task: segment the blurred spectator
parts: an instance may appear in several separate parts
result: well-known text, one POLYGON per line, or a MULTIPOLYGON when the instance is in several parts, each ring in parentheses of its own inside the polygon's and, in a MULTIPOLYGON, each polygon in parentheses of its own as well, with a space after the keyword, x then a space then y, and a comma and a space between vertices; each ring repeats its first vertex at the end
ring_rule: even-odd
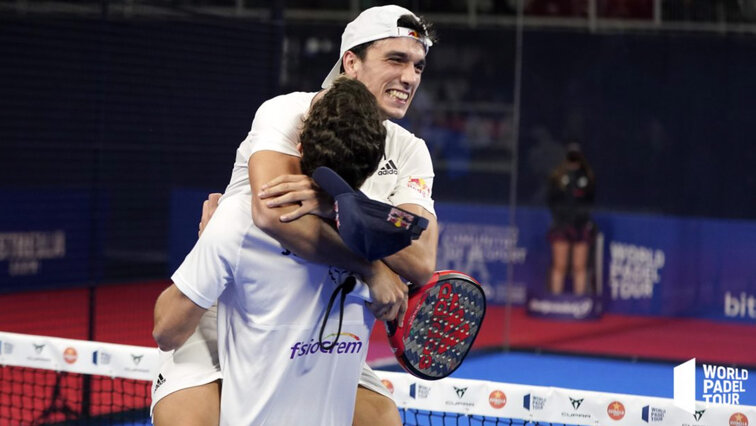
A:
POLYGON ((570 143, 567 147, 566 157, 563 162, 556 167, 549 178, 549 207, 552 213, 553 222, 548 234, 552 252, 552 262, 549 277, 549 289, 554 295, 563 293, 568 263, 571 264, 573 293, 579 295, 586 294, 588 287, 587 268, 590 244, 593 238, 595 227, 589 213, 594 203, 595 185, 595 177, 578 144, 570 143))

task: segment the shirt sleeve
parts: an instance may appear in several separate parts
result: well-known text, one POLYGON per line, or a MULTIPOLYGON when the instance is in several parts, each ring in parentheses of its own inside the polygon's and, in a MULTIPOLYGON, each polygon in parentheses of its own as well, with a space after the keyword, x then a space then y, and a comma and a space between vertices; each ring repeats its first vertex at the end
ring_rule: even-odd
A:
POLYGON ((421 206, 435 216, 434 202, 432 198, 432 191, 434 175, 431 157, 426 145, 422 140, 416 139, 413 149, 400 159, 401 163, 400 170, 396 186, 389 197, 390 204, 397 206, 404 204, 415 204, 421 206))
POLYGON ((256 152, 266 150, 274 151, 300 158, 297 148, 299 132, 302 126, 302 114, 291 111, 297 109, 294 105, 289 106, 286 98, 280 97, 267 101, 261 105, 256 114, 249 133, 243 144, 247 144, 246 155, 248 160, 250 156, 256 152))
POLYGON ((237 251, 233 248, 238 245, 225 229, 226 227, 220 217, 223 213, 220 205, 212 220, 208 224, 198 241, 171 278, 180 291, 200 307, 208 309, 215 303, 220 295, 233 279, 233 273, 237 260, 237 251))

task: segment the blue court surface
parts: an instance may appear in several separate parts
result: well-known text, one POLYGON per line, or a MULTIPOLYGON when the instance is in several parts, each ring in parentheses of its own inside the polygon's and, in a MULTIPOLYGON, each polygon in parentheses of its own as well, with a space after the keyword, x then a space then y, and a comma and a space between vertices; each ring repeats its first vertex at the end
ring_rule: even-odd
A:
MULTIPOLYGON (((451 377, 542 386, 550 386, 582 390, 673 398, 674 393, 673 374, 675 364, 671 363, 636 361, 594 357, 525 352, 492 352, 494 353, 471 354, 451 377)), ((756 370, 738 371, 743 391, 738 393, 740 405, 756 406, 756 370)), ((702 400, 704 371, 697 363, 696 372, 696 400, 702 400)))

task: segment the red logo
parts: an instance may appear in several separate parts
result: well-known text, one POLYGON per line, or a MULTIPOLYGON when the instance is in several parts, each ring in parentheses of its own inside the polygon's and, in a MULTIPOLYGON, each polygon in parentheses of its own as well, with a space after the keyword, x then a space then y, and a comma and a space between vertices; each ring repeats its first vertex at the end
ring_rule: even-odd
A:
POLYGON ((386 379, 382 379, 381 382, 388 390, 392 395, 394 392, 394 388, 393 383, 386 379))
POLYGON ((737 412, 731 416, 729 420, 729 426, 748 426, 749 424, 748 419, 744 414, 737 412))
POLYGON ((499 390, 495 390, 489 394, 489 403, 493 409, 501 409, 506 405, 507 401, 505 393, 499 390))
POLYGON ((393 207, 390 211, 386 220, 394 225, 395 227, 400 228, 409 229, 414 219, 414 215, 405 212, 401 210, 393 207))
POLYGON ((610 403, 607 409, 607 413, 610 418, 614 420, 620 420, 624 417, 625 413, 625 407, 621 402, 615 401, 610 403))
POLYGON ((425 180, 421 178, 410 178, 408 181, 407 186, 421 194, 423 197, 428 198, 431 196, 431 191, 427 184, 425 180))
POLYGON ((620 420, 624 417, 625 413, 625 407, 621 402, 615 401, 610 403, 607 409, 608 416, 614 420, 620 420))
POLYGON ((75 363, 76 362, 78 357, 77 352, 74 347, 68 347, 64 350, 63 354, 63 358, 66 363, 71 364, 75 363))

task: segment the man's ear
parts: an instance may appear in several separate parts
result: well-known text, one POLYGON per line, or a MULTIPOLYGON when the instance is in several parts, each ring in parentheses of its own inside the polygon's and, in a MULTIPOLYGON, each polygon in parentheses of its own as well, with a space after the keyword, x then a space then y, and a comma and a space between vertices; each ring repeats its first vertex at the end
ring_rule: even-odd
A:
POLYGON ((351 78, 356 78, 357 74, 360 70, 362 65, 362 61, 356 54, 351 51, 346 51, 342 59, 342 65, 344 69, 344 74, 351 78))
POLYGON ((302 155, 303 151, 302 147, 302 143, 300 142, 298 142, 296 147, 297 151, 302 155))

